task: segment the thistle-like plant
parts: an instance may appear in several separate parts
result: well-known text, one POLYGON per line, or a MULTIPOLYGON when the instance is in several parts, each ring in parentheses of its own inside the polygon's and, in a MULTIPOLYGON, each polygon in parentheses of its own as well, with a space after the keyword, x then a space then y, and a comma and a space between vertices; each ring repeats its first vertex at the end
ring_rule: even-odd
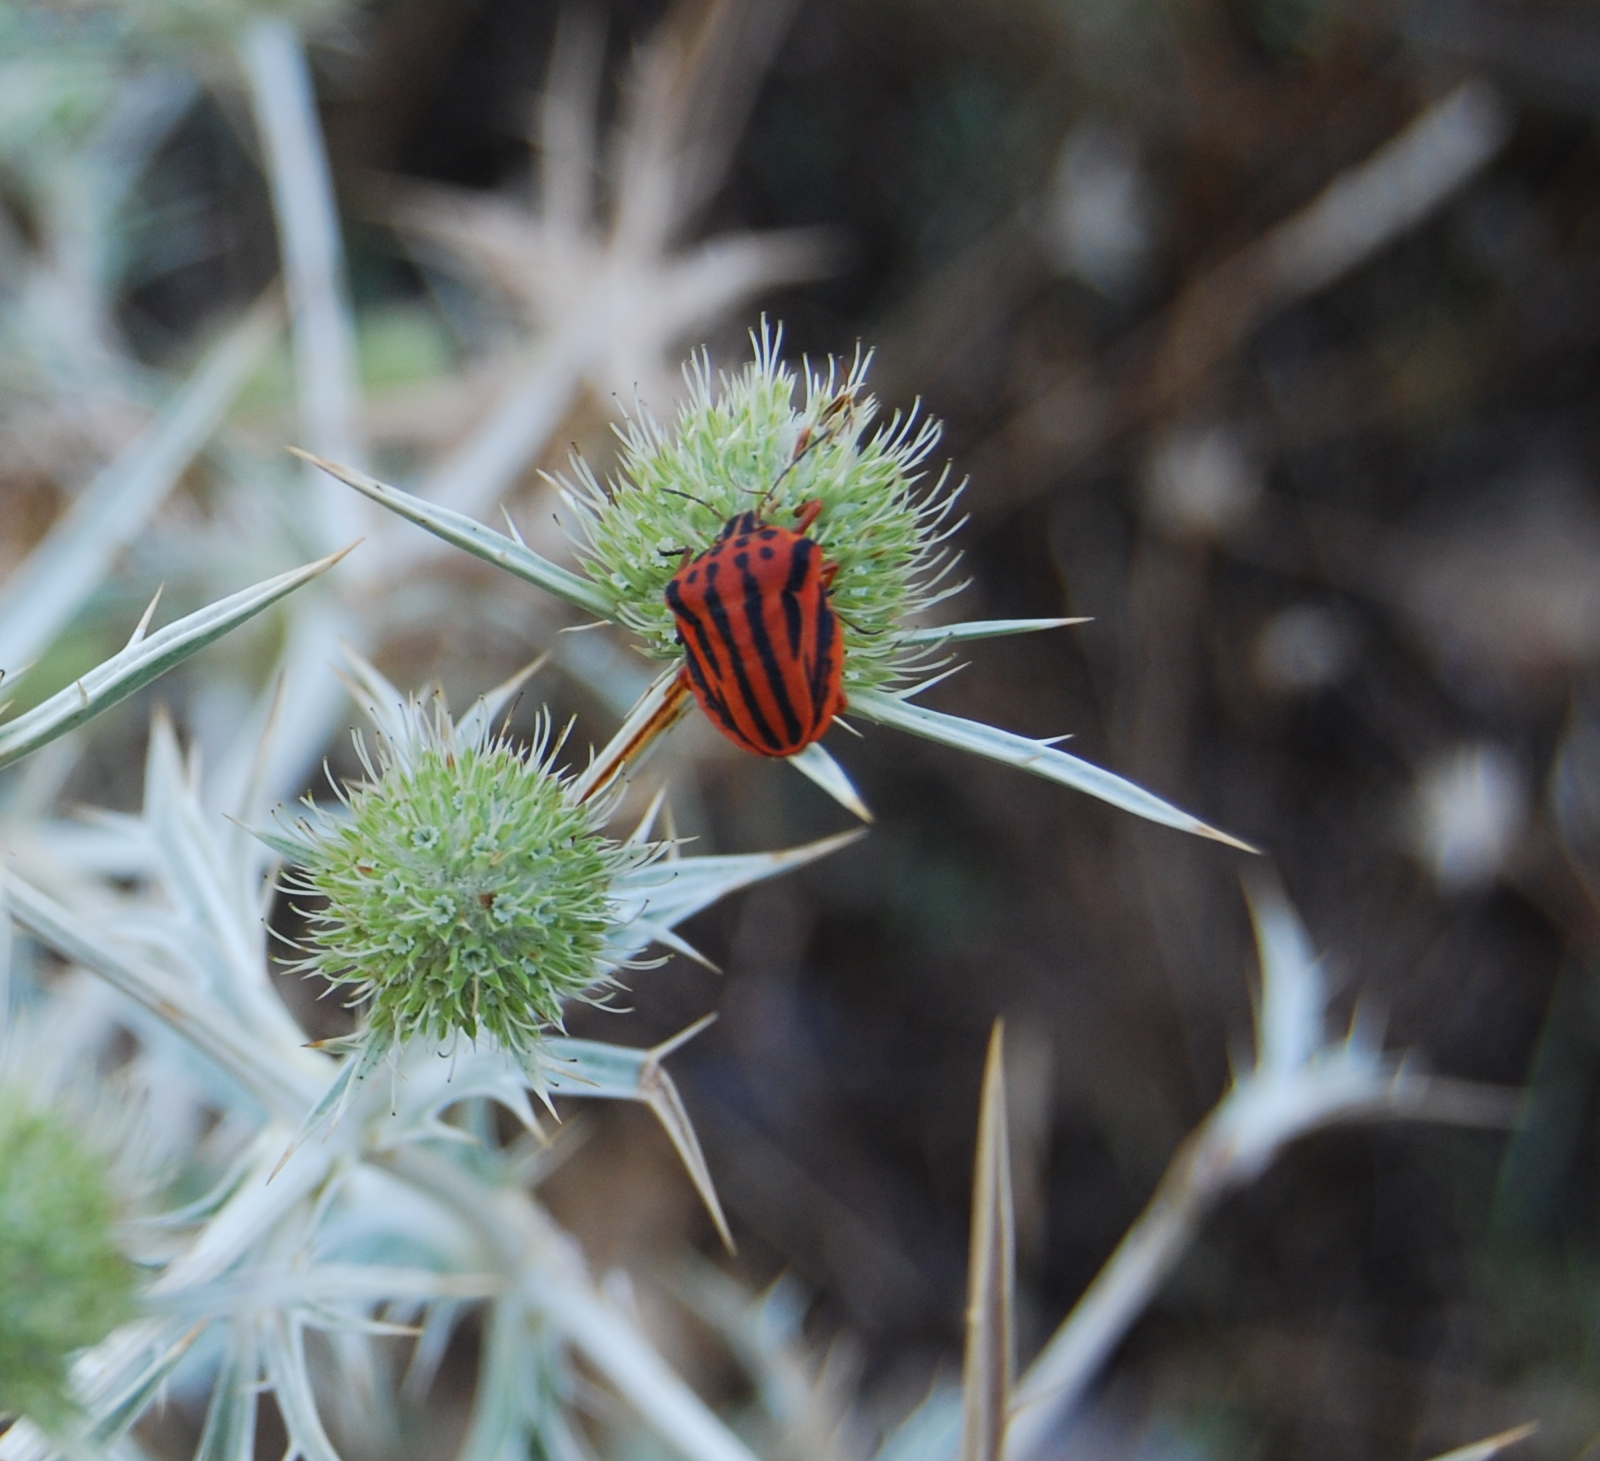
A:
MULTIPOLYGON (((1518 1123, 1519 1092, 1428 1074, 1413 1058, 1385 1053, 1370 1022, 1357 1018, 1343 1034, 1328 1028, 1328 982, 1307 930, 1274 883, 1261 882, 1250 897, 1262 977, 1255 1011, 1255 1058, 1239 1060, 1228 1089, 1206 1119, 1178 1149, 1148 1205, 1062 1323, 1014 1384, 1014 1236, 1002 1022, 994 1026, 984 1083, 974 1184, 964 1377, 960 1391, 936 1389, 881 1448, 876 1461, 1035 1461, 1060 1454, 1070 1424, 1102 1367, 1177 1266, 1206 1220, 1226 1195, 1257 1180, 1291 1144, 1312 1132, 1347 1123, 1407 1119, 1498 1129, 1518 1123)), ((1533 1432, 1526 1424, 1440 1457, 1435 1461, 1484 1461, 1533 1432)))
POLYGON ((107 1177, 107 1153, 95 1150, 67 1114, 38 1103, 31 1091, 8 1084, 0 1086, 0 1414, 26 1414, 54 1433, 64 1433, 76 1416, 68 1387, 68 1360, 135 1316, 135 1269, 118 1245, 114 1231, 118 1205, 107 1177))
MULTIPOLYGON (((707 547, 728 517, 765 502, 776 509, 816 498, 824 504, 813 533, 838 570, 830 592, 845 635, 844 681, 851 713, 1063 783, 1156 822, 1237 845, 1244 845, 1125 779, 1041 741, 916 705, 912 699, 941 676, 928 674, 929 658, 963 641, 1059 627, 1081 621, 1065 618, 971 621, 940 625, 919 622, 919 615, 960 587, 947 582, 956 560, 945 545, 953 496, 943 475, 925 489, 918 473, 939 438, 937 422, 895 415, 869 435, 878 407, 864 389, 867 360, 804 372, 804 383, 780 360, 780 332, 764 328, 753 336, 755 357, 742 373, 715 379, 704 355, 686 366, 687 396, 669 430, 642 408, 620 431, 623 448, 617 479, 604 484, 579 460, 574 483, 562 484, 578 520, 576 549, 587 571, 577 574, 451 509, 427 502, 344 465, 310 459, 375 501, 475 554, 557 594, 576 607, 634 632, 646 654, 673 661, 628 717, 588 784, 605 785, 687 709, 688 697, 676 673, 681 654, 662 592, 683 550, 707 547)), ((787 759, 844 804, 866 815, 845 774, 818 743, 787 759)))
MULTIPOLYGON (((345 1104, 378 1062, 409 1042, 452 1052, 461 1038, 506 1051, 542 1094, 564 1075, 557 1044, 568 1002, 605 1003, 620 970, 636 966, 652 941, 693 953, 670 929, 704 895, 697 879, 685 905, 672 886, 688 868, 669 843, 649 839, 660 797, 630 838, 615 840, 604 829, 616 807, 615 791, 593 795, 583 779, 562 773, 555 764, 561 745, 542 716, 531 745, 521 748, 492 722, 532 670, 512 677, 456 723, 439 697, 403 697, 372 667, 352 652, 353 689, 364 698, 377 730, 376 749, 354 737, 366 780, 340 788, 334 808, 307 799, 302 813, 257 834, 290 862, 289 890, 321 900, 304 908, 310 930, 295 969, 324 977, 363 1009, 361 1029, 331 1047, 357 1054, 307 1123, 307 1129, 345 1104)), ((843 844, 837 837, 815 845, 817 854, 843 844)))
MULTIPOLYGON (((373 892, 357 864, 368 856, 411 858, 405 876, 457 894, 446 933, 416 935, 424 956, 387 963, 387 973, 415 967, 427 998, 384 1002, 375 986, 370 1008, 400 1012, 369 1025, 354 1059, 305 1048, 306 1037, 272 989, 263 923, 275 880, 272 851, 244 828, 264 822, 261 776, 227 820, 204 808, 197 769, 159 718, 150 741, 142 815, 34 823, 5 836, 24 868, 48 870, 48 889, 26 871, 8 877, 6 897, 13 920, 71 964, 94 972, 44 984, 25 977, 27 998, 62 1009, 86 1060, 102 1060, 134 1031, 140 1051, 128 1084, 161 1099, 174 1187, 184 1194, 148 1223, 151 1273, 140 1318, 112 1331, 73 1362, 73 1396, 89 1443, 111 1450, 183 1366, 189 1394, 211 1389, 201 1455, 249 1455, 260 1394, 271 1392, 298 1455, 333 1458, 328 1428, 377 1435, 383 1405, 363 1410, 362 1395, 393 1395, 392 1355, 372 1339, 400 1327, 416 1337, 404 1394, 420 1402, 467 1305, 484 1304, 482 1365, 465 1455, 519 1446, 561 1455, 573 1443, 574 1356, 583 1356, 654 1430, 703 1461, 750 1461, 750 1456, 589 1279, 580 1254, 527 1190, 541 1170, 545 1137, 529 1096, 629 1100, 649 1106, 663 1125, 706 1203, 727 1233, 695 1134, 663 1062, 684 1036, 651 1050, 568 1037, 559 1030, 560 975, 579 998, 636 961, 652 944, 685 948, 674 926, 727 892, 830 852, 850 837, 774 854, 688 857, 649 840, 654 808, 631 838, 615 843, 552 766, 554 747, 545 739, 520 753, 492 729, 524 676, 498 688, 453 722, 436 702, 410 700, 358 659, 352 679, 378 729, 368 783, 305 824, 268 834, 295 847, 310 885, 343 894, 349 917, 403 920, 403 908, 372 913, 322 871, 353 869, 362 892, 373 892), (463 989, 473 972, 452 950, 477 948, 530 1010, 496 1025, 480 1000, 475 1038, 458 1040, 451 1060, 435 1058, 442 1031, 474 1033, 463 989), (545 885, 571 900, 559 970, 535 882, 565 850, 579 876, 545 885), (504 890, 518 917, 465 926, 504 890), (531 1134, 506 1140, 488 1105, 506 1107, 531 1134), (395 1079, 363 1080, 379 1056, 392 1058, 395 1079), (307 1356, 307 1331, 319 1332, 330 1360, 307 1356)), ((3 1461, 41 1461, 60 1452, 38 1410, 0 1437, 3 1461)), ((348 946, 370 974, 372 949, 348 946)), ((329 924, 319 925, 326 950, 337 948, 329 924)))
POLYGON ((560 1026, 569 999, 602 1000, 618 965, 607 955, 613 941, 618 879, 647 867, 666 849, 658 843, 613 841, 602 831, 612 807, 608 798, 579 802, 571 778, 558 771, 548 718, 541 719, 532 745, 522 748, 478 713, 455 725, 440 697, 395 706, 372 751, 358 732, 354 743, 368 779, 337 790, 341 806, 332 811, 307 799, 305 814, 262 836, 296 865, 287 882, 293 891, 322 899, 305 910, 311 932, 299 971, 323 976, 365 1008, 363 1041, 386 1047, 414 1037, 440 1047, 458 1035, 490 1038, 531 1060, 542 1037, 560 1026))

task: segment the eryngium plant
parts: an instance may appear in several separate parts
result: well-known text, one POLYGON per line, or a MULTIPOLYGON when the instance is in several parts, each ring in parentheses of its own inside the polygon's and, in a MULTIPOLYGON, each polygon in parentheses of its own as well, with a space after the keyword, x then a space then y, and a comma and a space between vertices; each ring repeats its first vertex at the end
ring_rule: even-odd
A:
MULTIPOLYGON (((260 1396, 270 1391, 294 1454, 331 1461, 330 1425, 352 1448, 396 1454, 399 1419, 414 1416, 469 1304, 484 1304, 475 1400, 461 1455, 577 1455, 577 1357, 605 1378, 647 1424, 695 1461, 750 1461, 750 1454, 650 1347, 630 1318, 592 1283, 579 1252, 529 1190, 546 1166, 530 1095, 640 1102, 659 1118, 722 1234, 727 1231, 703 1154, 664 1062, 701 1023, 650 1050, 573 1038, 552 1030, 521 1050, 496 1037, 485 1020, 442 1061, 431 1038, 375 1039, 369 1025, 342 1062, 312 1048, 272 985, 264 924, 276 871, 269 849, 339 835, 356 814, 336 804, 303 827, 270 828, 259 780, 235 788, 227 819, 204 805, 197 761, 186 760, 170 722, 158 716, 151 732, 142 814, 96 816, 92 822, 3 828, 13 852, 60 847, 49 893, 9 866, 5 893, 11 916, 64 958, 104 978, 120 992, 80 1019, 87 976, 49 979, 35 997, 63 1016, 48 1050, 74 1039, 84 1068, 96 1069, 132 1030, 141 1051, 126 1073, 137 1111, 159 1106, 165 1154, 161 1196, 142 1200, 141 1259, 149 1268, 145 1310, 73 1361, 70 1380, 82 1417, 61 1444, 27 1419, 0 1435, 4 1461, 49 1461, 80 1437, 99 1454, 122 1455, 128 1429, 169 1388, 191 1397, 211 1391, 199 1455, 251 1455, 260 1396), (368 1080, 379 1059, 392 1061, 393 1082, 368 1080), (397 1324, 416 1337, 410 1350, 390 1344, 397 1324), (490 1119, 491 1102, 516 1121, 490 1119), (266 821, 260 840, 242 829, 266 821)), ((591 988, 659 946, 686 948, 674 928, 730 891, 814 860, 856 834, 782 852, 690 857, 648 841, 654 807, 627 839, 609 844, 552 767, 548 732, 519 756, 491 732, 525 675, 497 688, 453 723, 436 703, 412 701, 358 658, 352 677, 387 751, 367 768, 373 794, 437 778, 454 789, 394 819, 415 829, 447 806, 465 838, 462 865, 480 880, 493 855, 475 840, 534 809, 545 830, 600 841, 608 868, 603 935, 589 966, 591 988), (443 781, 448 755, 478 771, 443 781)), ((428 1029, 449 1025, 450 1005, 428 1029)))
POLYGON ((134 1316, 135 1269, 114 1241, 115 1203, 103 1154, 92 1150, 60 1113, 35 1105, 26 1092, 0 1086, 0 1415, 26 1414, 50 1431, 64 1432, 76 1412, 67 1388, 69 1356, 104 1339, 111 1331, 134 1316))
POLYGON ((487 714, 475 714, 456 726, 438 696, 396 708, 388 735, 381 728, 373 751, 358 733, 354 744, 369 779, 337 790, 343 808, 330 810, 307 800, 305 814, 268 841, 295 862, 286 883, 293 892, 320 896, 321 904, 304 909, 311 931, 299 971, 323 976, 366 1007, 362 1044, 385 1048, 414 1037, 442 1046, 458 1036, 490 1035, 525 1060, 533 1058, 542 1036, 559 1027, 567 1000, 604 998, 619 963, 607 954, 608 935, 618 918, 613 888, 620 875, 655 860, 659 844, 614 842, 601 832, 615 798, 579 802, 570 779, 556 770, 549 721, 542 718, 532 744, 523 749, 491 728, 487 714))

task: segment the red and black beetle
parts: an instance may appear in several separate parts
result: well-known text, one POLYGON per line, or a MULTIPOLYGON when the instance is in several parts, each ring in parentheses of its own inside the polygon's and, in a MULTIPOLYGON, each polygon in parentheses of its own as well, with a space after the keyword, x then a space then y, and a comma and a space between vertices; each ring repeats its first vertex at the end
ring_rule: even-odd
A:
POLYGON ((740 747, 765 756, 790 757, 821 738, 846 703, 842 688, 843 646, 829 592, 837 567, 805 533, 823 509, 815 499, 798 508, 796 531, 763 521, 758 510, 747 511, 730 518, 711 547, 682 563, 664 591, 688 660, 681 675, 712 722, 740 747))

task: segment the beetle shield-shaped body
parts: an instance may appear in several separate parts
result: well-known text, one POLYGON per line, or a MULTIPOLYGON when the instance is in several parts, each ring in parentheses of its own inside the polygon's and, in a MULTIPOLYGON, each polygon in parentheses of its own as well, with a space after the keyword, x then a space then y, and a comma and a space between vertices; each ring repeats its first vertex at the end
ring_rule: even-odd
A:
MULTIPOLYGON (((804 534, 765 522, 749 510, 729 520, 711 547, 682 565, 665 590, 687 658, 684 674, 697 701, 718 728, 744 749, 767 756, 790 756, 821 738, 846 701, 841 688, 842 642, 828 592, 836 566, 824 559, 820 546, 804 534)), ((802 529, 815 519, 821 503, 808 503, 799 514, 802 529)))

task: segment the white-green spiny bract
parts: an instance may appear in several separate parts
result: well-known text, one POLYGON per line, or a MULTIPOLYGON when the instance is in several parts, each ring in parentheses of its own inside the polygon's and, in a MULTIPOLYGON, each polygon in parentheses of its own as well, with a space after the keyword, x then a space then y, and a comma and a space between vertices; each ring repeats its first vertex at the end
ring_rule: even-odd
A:
POLYGON ((114 1205, 103 1156, 90 1151, 61 1116, 34 1108, 16 1091, 0 1089, 0 1413, 25 1414, 49 1430, 64 1427, 74 1410, 67 1387, 69 1356, 100 1341, 134 1314, 135 1269, 113 1240, 114 1205))
POLYGON ((380 738, 375 758, 358 742, 370 779, 341 793, 347 814, 340 818, 313 807, 288 836, 270 839, 299 864, 288 883, 295 892, 321 894, 323 904, 305 909, 311 933, 301 971, 320 973, 366 1006, 366 1037, 389 1043, 418 1036, 442 1044, 458 1033, 473 1038, 484 1032, 524 1054, 561 1021, 564 1003, 609 984, 613 968, 602 956, 612 917, 611 880, 639 860, 639 852, 601 836, 596 808, 573 804, 567 783, 548 766, 546 733, 527 751, 498 736, 458 736, 441 707, 431 719, 413 705, 411 719, 420 734, 399 746, 380 738))
POLYGON ((938 439, 937 423, 897 415, 872 436, 865 435, 878 409, 864 389, 867 362, 860 359, 847 371, 806 372, 801 405, 795 407, 799 377, 777 359, 778 336, 764 331, 756 340, 756 358, 740 373, 713 383, 707 358, 695 357, 685 371, 690 393, 670 431, 642 410, 619 430, 622 443, 618 479, 603 486, 581 460, 574 460, 577 484, 565 483, 568 499, 581 516, 588 572, 614 602, 613 617, 639 636, 648 655, 669 660, 682 654, 664 592, 686 549, 696 554, 712 544, 729 518, 755 508, 774 524, 792 527, 797 508, 813 499, 824 505, 809 535, 839 567, 830 594, 844 633, 844 688, 877 688, 904 678, 926 661, 927 651, 899 641, 908 618, 951 590, 939 588, 956 559, 942 544, 955 494, 944 490, 944 479, 918 494, 919 469, 938 439))

